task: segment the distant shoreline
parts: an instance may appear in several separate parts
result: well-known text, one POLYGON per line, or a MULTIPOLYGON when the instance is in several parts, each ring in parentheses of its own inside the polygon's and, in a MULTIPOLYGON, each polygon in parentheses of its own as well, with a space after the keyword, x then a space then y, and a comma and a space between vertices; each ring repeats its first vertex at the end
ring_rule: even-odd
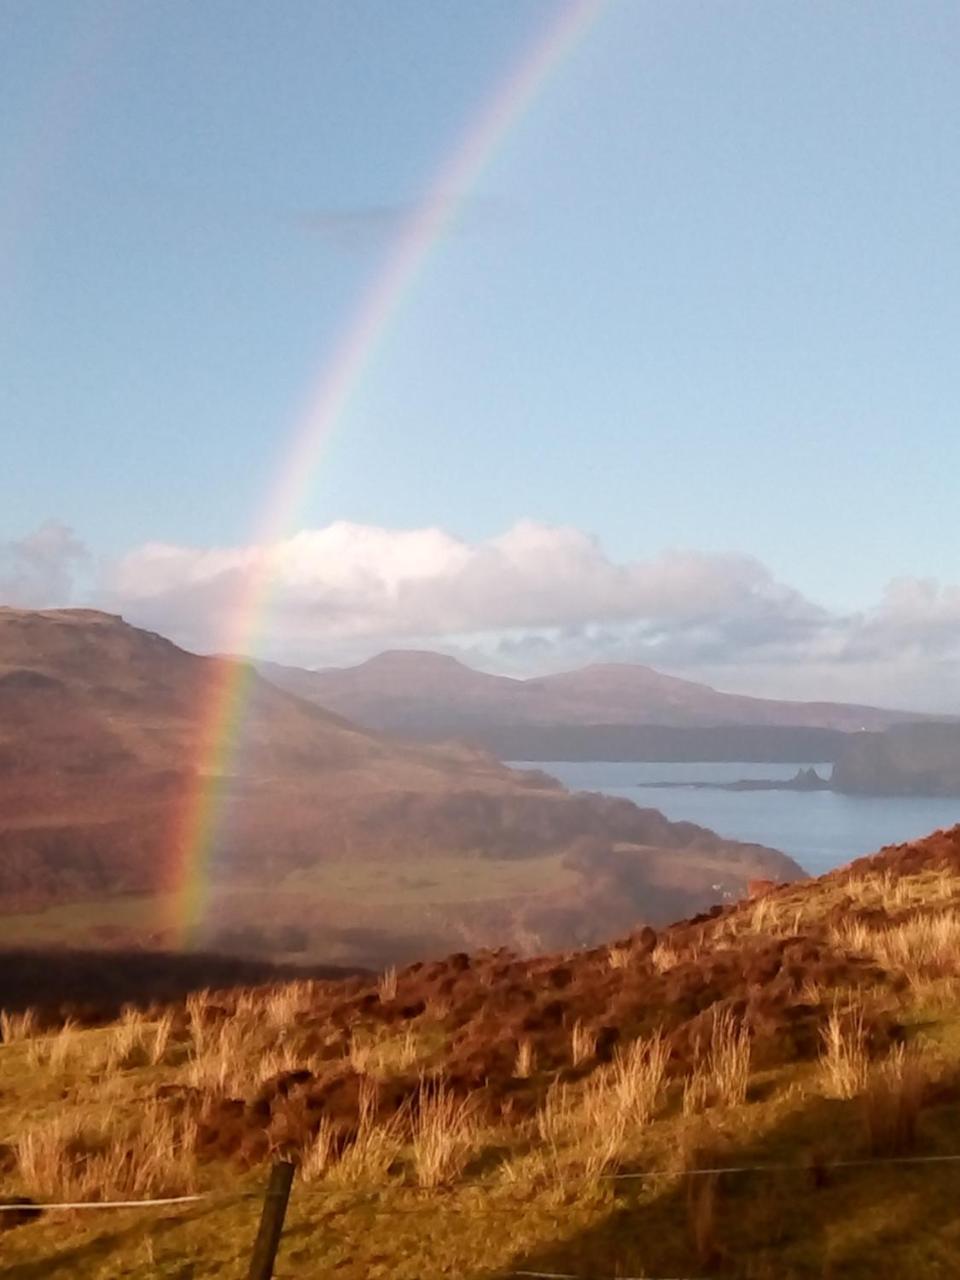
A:
POLYGON ((788 791, 810 793, 835 790, 830 780, 823 778, 812 767, 808 769, 800 769, 791 779, 741 779, 730 782, 718 782, 706 780, 640 782, 635 784, 638 789, 703 789, 739 792, 746 791, 788 791))

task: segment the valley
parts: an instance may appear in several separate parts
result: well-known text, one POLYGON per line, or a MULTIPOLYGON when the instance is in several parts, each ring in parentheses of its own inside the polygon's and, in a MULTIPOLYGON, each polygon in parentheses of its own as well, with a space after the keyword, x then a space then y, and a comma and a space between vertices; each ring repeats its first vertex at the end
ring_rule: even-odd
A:
POLYGON ((483 750, 463 745, 411 743, 358 726, 274 686, 234 660, 199 657, 108 615, 80 609, 35 613, 0 609, 0 924, 11 938, 100 947, 176 949, 184 945, 287 960, 375 966, 453 947, 509 943, 527 951, 590 942, 641 921, 659 923, 740 895, 751 878, 791 879, 803 872, 777 851, 722 839, 700 826, 670 823, 659 812, 615 798, 568 791, 541 771, 509 769, 483 750), (209 740, 210 694, 239 673, 246 679, 243 728, 211 773, 202 745, 209 740), (216 817, 211 836, 198 846, 190 826, 200 796, 216 817), (187 918, 186 884, 199 883, 200 909, 187 918))

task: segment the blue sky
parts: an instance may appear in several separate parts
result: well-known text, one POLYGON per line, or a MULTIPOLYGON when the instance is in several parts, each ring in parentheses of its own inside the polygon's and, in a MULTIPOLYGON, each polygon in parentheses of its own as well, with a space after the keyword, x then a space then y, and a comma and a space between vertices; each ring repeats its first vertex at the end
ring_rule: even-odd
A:
MULTIPOLYGON (((960 460, 956 336, 960 327, 960 92, 956 75, 960 12, 952 3, 609 2, 500 146, 407 297, 352 398, 289 532, 348 523, 387 531, 435 528, 475 549, 523 521, 582 530, 614 565, 648 562, 677 547, 709 559, 755 557, 779 584, 838 619, 875 610, 892 578, 957 582, 955 492, 960 460)), ((510 69, 564 7, 560 0, 341 0, 140 4, 6 0, 0 13, 0 289, 0 417, 5 465, 0 537, 23 560, 21 541, 46 520, 68 526, 90 551, 79 591, 93 597, 110 565, 157 541, 201 552, 247 542, 301 406, 360 293, 383 266, 403 222, 510 69)), ((940 643, 953 626, 953 597, 933 610, 940 643)), ((418 636, 471 631, 454 611, 452 626, 421 627, 418 636)), ((582 657, 592 617, 580 612, 582 657)))

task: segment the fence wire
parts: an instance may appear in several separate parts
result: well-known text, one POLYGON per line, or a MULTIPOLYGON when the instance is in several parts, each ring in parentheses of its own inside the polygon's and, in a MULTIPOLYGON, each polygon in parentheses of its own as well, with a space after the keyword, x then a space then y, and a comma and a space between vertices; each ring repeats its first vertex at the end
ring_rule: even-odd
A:
MULTIPOLYGON (((787 1172, 810 1173, 878 1166, 960 1164, 960 1153, 878 1157, 807 1163, 772 1163, 716 1166, 688 1169, 665 1168, 642 1171, 613 1172, 599 1175, 601 1179, 612 1182, 755 1173, 765 1174, 787 1172)), ((0 1203, 0 1212, 20 1212, 37 1213, 61 1210, 105 1210, 146 1208, 205 1202, 234 1203, 246 1200, 262 1200, 260 1192, 219 1193, 213 1192, 169 1197, 114 1201, 46 1202, 29 1200, 0 1203)), ((490 1183, 479 1180, 461 1180, 436 1188, 397 1185, 396 1190, 436 1197, 442 1193, 464 1188, 490 1188, 490 1183)), ((318 1185, 298 1184, 298 1195, 344 1195, 341 1191, 318 1185)), ((403 1213, 436 1212, 435 1204, 414 1208, 404 1208, 386 1205, 377 1207, 378 1213, 403 1213)), ((517 1212, 516 1206, 488 1206, 486 1212, 517 1212)), ((476 1213, 476 1207, 461 1209, 446 1204, 447 1211, 476 1213)), ((568 1183, 596 1181, 594 1177, 565 1178, 568 1183)), ((577 1206, 554 1206, 559 1209, 577 1206)))

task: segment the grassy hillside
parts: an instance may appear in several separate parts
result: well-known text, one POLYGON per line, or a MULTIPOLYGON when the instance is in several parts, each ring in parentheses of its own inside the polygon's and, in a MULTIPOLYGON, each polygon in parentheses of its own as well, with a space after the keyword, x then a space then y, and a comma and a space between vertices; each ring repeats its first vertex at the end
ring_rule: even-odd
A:
POLYGON ((195 936, 196 945, 253 956, 366 965, 402 960, 423 952, 504 940, 528 949, 571 945, 644 920, 659 922, 699 909, 721 890, 738 897, 751 876, 801 876, 798 865, 774 851, 740 844, 608 796, 571 795, 542 774, 509 770, 481 750, 412 744, 357 728, 225 659, 203 658, 106 614, 83 610, 39 612, 0 609, 0 934, 9 941, 108 947, 176 947, 183 933, 177 894, 183 871, 199 857, 191 838, 195 796, 203 788, 217 791, 217 833, 202 855, 209 887, 208 925, 195 936), (240 674, 248 680, 240 735, 231 754, 204 759, 212 689, 240 674))
POLYGON ((268 1164, 279 1153, 300 1163, 277 1274, 402 1277, 501 1277, 531 1271, 587 1276, 886 1277, 955 1275, 960 1267, 960 1233, 955 1214, 960 1164, 938 1159, 960 1152, 960 826, 816 880, 769 890, 756 898, 662 930, 645 929, 610 945, 526 960, 501 949, 420 962, 379 976, 195 992, 182 1002, 144 1006, 107 1025, 41 1024, 22 1010, 5 1015, 0 1060, 0 1150, 4 1195, 90 1199, 202 1191, 214 1197, 186 1209, 38 1216, 0 1233, 3 1276, 243 1277, 268 1164), (703 1172, 760 1165, 750 1172, 703 1172))

